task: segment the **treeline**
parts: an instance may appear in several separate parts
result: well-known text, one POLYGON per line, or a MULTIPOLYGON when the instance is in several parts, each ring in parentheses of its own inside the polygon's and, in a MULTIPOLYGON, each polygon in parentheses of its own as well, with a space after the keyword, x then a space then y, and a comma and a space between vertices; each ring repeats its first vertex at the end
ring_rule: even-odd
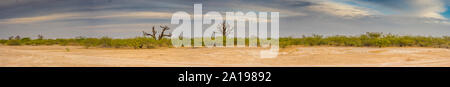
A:
MULTIPOLYGON (((385 34, 371 32, 357 36, 345 36, 341 35, 324 37, 325 36, 320 35, 304 36, 300 38, 293 38, 289 37, 285 38, 280 38, 280 47, 283 48, 294 45, 311 46, 339 46, 362 47, 425 47, 446 48, 450 47, 450 36, 436 37, 414 36, 401 36, 390 34, 385 34)), ((29 45, 33 46, 46 45, 76 46, 83 46, 86 48, 94 47, 109 48, 132 48, 136 49, 143 48, 169 47, 173 47, 171 45, 170 39, 166 38, 157 39, 145 37, 140 37, 124 39, 113 39, 108 37, 96 38, 90 38, 80 37, 68 39, 45 39, 41 36, 37 39, 23 38, 17 37, 10 37, 9 40, 0 39, 0 44, 12 46, 29 45)), ((246 45, 248 45, 248 37, 246 40, 246 45)))
POLYGON ((301 38, 280 38, 280 47, 284 48, 285 47, 293 45, 314 46, 341 46, 364 47, 428 47, 445 48, 449 48, 450 46, 450 36, 436 37, 414 36, 401 36, 390 34, 385 34, 373 32, 369 32, 367 33, 362 35, 356 36, 343 36, 341 35, 325 37, 321 35, 304 36, 301 38))
POLYGON ((109 48, 136 48, 134 49, 143 48, 148 48, 165 47, 169 47, 171 46, 170 39, 162 38, 164 39, 156 40, 152 38, 142 37, 131 38, 125 39, 113 39, 108 37, 96 38, 90 38, 80 37, 68 39, 41 39, 43 38, 35 39, 31 39, 27 37, 25 38, 17 38, 6 40, 0 40, 0 43, 6 45, 12 46, 29 45, 33 46, 50 45, 71 46, 83 46, 86 48, 94 47, 109 48))

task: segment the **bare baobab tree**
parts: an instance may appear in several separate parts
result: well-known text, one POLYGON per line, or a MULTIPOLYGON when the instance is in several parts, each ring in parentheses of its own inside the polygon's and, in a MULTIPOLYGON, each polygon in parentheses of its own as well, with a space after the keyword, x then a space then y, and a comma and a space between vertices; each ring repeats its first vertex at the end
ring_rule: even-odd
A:
POLYGON ((152 28, 152 32, 150 33, 148 33, 144 31, 143 32, 144 38, 146 36, 150 36, 156 40, 160 40, 165 37, 169 37, 172 35, 170 34, 165 34, 166 31, 170 29, 168 26, 160 26, 162 29, 160 33, 158 34, 160 35, 157 35, 158 33, 155 29, 154 25, 152 28))
POLYGON ((13 40, 14 38, 14 36, 11 36, 7 39, 9 40, 13 40))
MULTIPOLYGON (((231 26, 224 21, 223 21, 221 25, 218 26, 218 31, 220 32, 217 32, 222 34, 222 35, 224 46, 226 46, 226 44, 225 44, 227 39, 227 35, 231 33, 232 33, 233 29, 232 30, 232 26, 231 26)), ((215 37, 215 33, 216 33, 215 31, 214 35, 215 37)))
POLYGON ((155 29, 155 26, 152 27, 152 32, 150 33, 146 33, 148 32, 143 31, 144 37, 146 36, 150 36, 156 40, 157 39, 156 36, 157 33, 155 29))
POLYGON ((18 34, 15 38, 16 40, 20 40, 21 38, 18 34))

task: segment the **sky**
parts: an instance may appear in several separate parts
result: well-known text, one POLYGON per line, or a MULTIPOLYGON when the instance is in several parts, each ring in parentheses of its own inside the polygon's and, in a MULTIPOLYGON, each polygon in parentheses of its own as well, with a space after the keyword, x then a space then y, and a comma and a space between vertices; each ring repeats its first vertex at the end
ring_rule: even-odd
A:
POLYGON ((321 34, 326 36, 331 35, 358 35, 367 32, 381 32, 402 35, 443 36, 450 36, 450 0, 0 0, 0 39, 17 35, 35 38, 40 34, 44 35, 47 38, 71 38, 79 36, 92 37, 99 37, 106 36, 116 38, 128 38, 141 36, 142 31, 151 31, 151 26, 167 25, 173 29, 179 25, 170 24, 170 20, 173 13, 180 11, 184 11, 193 14, 193 4, 203 4, 203 12, 214 11, 223 12, 235 12, 239 11, 246 12, 280 12, 280 36, 285 37, 301 37, 302 35, 321 34))

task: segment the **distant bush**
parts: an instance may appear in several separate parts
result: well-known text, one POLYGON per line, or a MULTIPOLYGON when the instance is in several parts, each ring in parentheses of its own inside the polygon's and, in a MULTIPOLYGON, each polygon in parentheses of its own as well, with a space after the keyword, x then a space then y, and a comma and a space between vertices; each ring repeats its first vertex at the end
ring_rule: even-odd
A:
POLYGON ((117 48, 122 48, 127 47, 127 41, 122 39, 113 39, 111 45, 112 43, 112 47, 117 48))
POLYGON ((340 36, 342 35, 323 37, 319 35, 305 36, 301 38, 293 38, 289 37, 285 38, 280 38, 280 47, 282 48, 287 47, 293 45, 314 46, 350 46, 359 47, 363 46, 368 47, 409 47, 407 46, 414 47, 431 47, 446 48, 450 47, 450 36, 436 37, 412 36, 399 36, 390 34, 374 33, 367 33, 362 35, 356 36, 340 36))
POLYGON ((1 39, 0 41, 0 45, 3 45, 7 42, 9 41, 7 40, 1 39))
POLYGON ((57 44, 56 40, 52 39, 47 39, 43 41, 45 42, 44 45, 53 45, 57 44))
POLYGON ((141 48, 147 48, 149 49, 157 47, 166 47, 171 46, 168 44, 172 44, 169 42, 171 41, 166 39, 156 40, 152 38, 140 37, 135 37, 137 38, 127 39, 125 41, 128 46, 136 49, 141 48))
POLYGON ((127 44, 130 48, 131 47, 135 49, 139 48, 143 48, 144 44, 146 43, 146 39, 144 38, 143 38, 137 37, 139 38, 127 39, 127 44))
POLYGON ((109 48, 113 47, 113 43, 112 40, 113 42, 112 38, 107 37, 103 37, 99 39, 99 45, 104 48, 109 48))
MULTIPOLYGON (((283 48, 294 45, 311 46, 341 46, 364 47, 425 47, 450 48, 450 36, 436 37, 412 36, 400 36, 391 34, 373 33, 367 33, 362 35, 354 36, 345 36, 341 35, 331 36, 327 36, 327 37, 320 35, 304 36, 300 38, 285 37, 279 39, 279 47, 283 48)), ((0 44, 15 46, 20 45, 30 45, 34 46, 45 45, 50 45, 73 46, 82 46, 86 48, 96 47, 105 48, 129 48, 140 49, 144 48, 148 49, 160 47, 172 47, 171 40, 168 38, 162 38, 158 40, 151 38, 143 37, 139 37, 124 39, 115 39, 107 37, 95 38, 91 38, 79 37, 68 39, 32 39, 25 37, 24 38, 7 40, 0 40, 0 44)), ((234 38, 234 43, 236 44, 238 40, 245 40, 246 44, 248 47, 249 38, 234 38)), ((195 39, 191 39, 193 45, 195 39)), ((202 38, 194 38, 200 40, 202 38)), ((202 42, 203 46, 206 44, 202 42)), ((260 44, 258 41, 258 47, 260 44)))
MULTIPOLYGON (((65 46, 70 44, 68 43, 72 42, 70 40, 72 39, 56 39, 56 43, 61 46, 65 46)), ((38 38, 38 40, 39 40, 39 39, 38 38)))
POLYGON ((31 38, 27 37, 23 38, 21 38, 20 41, 22 42, 26 42, 31 41, 31 38))
POLYGON ((163 38, 159 40, 152 40, 152 43, 151 44, 158 47, 171 47, 172 46, 171 39, 163 38))
POLYGON ((391 41, 389 39, 385 38, 378 38, 380 39, 376 39, 375 45, 379 47, 386 47, 391 45, 391 41))
POLYGON ((87 49, 90 47, 95 47, 99 45, 100 43, 99 39, 95 38, 86 38, 88 39, 83 39, 85 40, 81 41, 81 45, 85 47, 87 49))
POLYGON ((34 40, 30 42, 33 43, 31 44, 35 46, 44 45, 46 42, 46 40, 34 40))
POLYGON ((22 45, 20 41, 21 40, 8 40, 6 43, 6 45, 13 46, 17 46, 22 45))

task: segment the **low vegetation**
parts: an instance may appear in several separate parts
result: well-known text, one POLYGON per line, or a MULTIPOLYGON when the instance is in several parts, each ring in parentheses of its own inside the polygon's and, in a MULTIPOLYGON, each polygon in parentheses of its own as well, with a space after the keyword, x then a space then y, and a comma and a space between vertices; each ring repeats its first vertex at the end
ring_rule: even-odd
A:
POLYGON ((36 39, 22 38, 18 40, 14 39, 8 40, 0 40, 0 44, 12 46, 28 45, 33 46, 51 45, 70 46, 82 46, 88 49, 89 48, 95 47, 104 48, 132 48, 136 49, 141 48, 147 48, 166 47, 170 47, 171 44, 169 39, 165 39, 157 40, 150 38, 144 37, 140 37, 124 39, 114 39, 107 37, 98 38, 94 38, 76 37, 78 38, 62 39, 36 39))
POLYGON ((315 46, 341 46, 364 47, 428 47, 445 48, 449 48, 450 46, 450 36, 436 37, 414 36, 401 36, 390 34, 374 33, 369 32, 367 33, 362 35, 356 36, 344 36, 340 35, 334 36, 324 37, 320 35, 313 35, 308 37, 304 36, 301 38, 280 38, 280 47, 284 48, 285 47, 292 45, 315 46))
MULTIPOLYGON (((436 37, 414 36, 400 36, 391 34, 373 33, 367 33, 362 35, 356 36, 342 36, 342 35, 323 37, 325 36, 320 35, 304 36, 300 38, 291 38, 293 37, 280 38, 280 47, 283 48, 294 45, 311 46, 338 46, 361 47, 427 47, 446 48, 450 47, 450 36, 436 37)), ((75 46, 82 46, 88 49, 93 47, 106 48, 128 48, 139 49, 146 48, 148 49, 160 47, 171 47, 170 39, 166 38, 160 38, 156 39, 151 37, 139 37, 124 39, 115 39, 107 37, 97 38, 91 38, 79 37, 67 39, 45 39, 40 35, 38 39, 22 38, 16 35, 16 38, 9 37, 9 40, 0 39, 0 44, 5 45, 13 46, 28 45, 34 46, 47 45, 75 46)), ((248 42, 248 39, 245 40, 248 42)))

